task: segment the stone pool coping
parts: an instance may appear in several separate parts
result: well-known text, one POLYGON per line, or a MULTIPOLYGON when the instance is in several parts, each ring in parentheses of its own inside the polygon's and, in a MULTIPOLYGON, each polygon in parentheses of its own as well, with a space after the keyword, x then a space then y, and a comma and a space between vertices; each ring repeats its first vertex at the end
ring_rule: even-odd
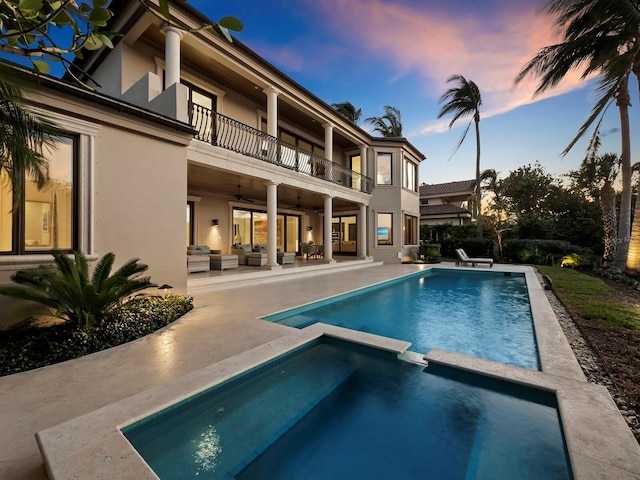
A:
POLYGON ((555 392, 575 479, 615 478, 620 479, 640 478, 640 449, 605 387, 587 383, 533 270, 528 267, 510 267, 503 270, 522 272, 526 275, 543 373, 512 366, 434 349, 425 356, 407 351, 411 343, 323 324, 315 324, 150 389, 37 433, 36 439, 51 480, 74 478, 113 479, 158 479, 121 432, 121 428, 243 372, 324 336, 333 337, 393 352, 409 361, 439 363, 485 375, 555 392))

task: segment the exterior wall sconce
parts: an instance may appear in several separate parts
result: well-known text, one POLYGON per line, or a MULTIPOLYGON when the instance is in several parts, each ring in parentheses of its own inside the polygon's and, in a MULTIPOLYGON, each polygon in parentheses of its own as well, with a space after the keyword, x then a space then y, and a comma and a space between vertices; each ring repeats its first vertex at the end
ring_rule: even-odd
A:
POLYGON ((313 226, 307 226, 307 230, 310 231, 314 230, 313 229, 313 226))
POLYGON ((218 226, 219 224, 219 220, 217 219, 213 219, 212 222, 212 226, 218 226))

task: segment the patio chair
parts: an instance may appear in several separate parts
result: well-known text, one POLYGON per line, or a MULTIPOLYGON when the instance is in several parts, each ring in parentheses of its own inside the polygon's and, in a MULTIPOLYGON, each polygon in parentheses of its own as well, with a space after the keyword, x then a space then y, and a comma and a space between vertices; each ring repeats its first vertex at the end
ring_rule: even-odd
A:
POLYGON ((301 245, 301 250, 306 259, 308 259, 312 257, 316 258, 318 255, 318 251, 317 246, 312 243, 314 242, 305 243, 303 242, 299 245, 301 245))
POLYGON ((478 257, 474 258, 470 258, 462 248, 456 250, 458 258, 456 261, 456 265, 461 265, 465 266, 470 264, 474 267, 479 264, 488 264, 491 269, 493 265, 493 258, 482 258, 478 257))

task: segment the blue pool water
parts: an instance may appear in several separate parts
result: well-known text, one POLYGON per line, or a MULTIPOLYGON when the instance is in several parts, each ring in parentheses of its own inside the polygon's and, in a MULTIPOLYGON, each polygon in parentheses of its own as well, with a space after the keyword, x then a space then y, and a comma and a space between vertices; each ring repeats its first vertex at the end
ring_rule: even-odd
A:
POLYGON ((397 360, 394 356, 334 340, 326 340, 253 370, 123 429, 124 434, 161 479, 357 479, 423 478, 446 479, 572 479, 554 395, 438 366, 425 367, 397 360))
POLYGON ((523 274, 512 274, 508 276, 498 272, 464 272, 441 269, 434 269, 427 273, 388 283, 347 295, 262 318, 302 329, 316 321, 412 342, 411 351, 425 353, 432 348, 437 348, 536 370, 540 368, 526 280, 523 274))

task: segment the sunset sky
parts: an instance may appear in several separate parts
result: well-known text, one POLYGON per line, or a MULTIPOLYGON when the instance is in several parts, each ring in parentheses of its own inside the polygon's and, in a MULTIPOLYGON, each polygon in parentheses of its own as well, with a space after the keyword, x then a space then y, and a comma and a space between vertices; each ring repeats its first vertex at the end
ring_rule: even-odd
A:
MULTIPOLYGON (((541 47, 553 44, 557 40, 552 19, 539 13, 540 1, 532 0, 353 0, 236 0, 232 2, 212 2, 208 0, 188 0, 190 4, 214 20, 226 15, 236 16, 243 21, 246 29, 235 37, 327 103, 349 101, 363 110, 363 117, 382 115, 382 106, 387 104, 400 108, 406 138, 427 156, 420 169, 420 182, 437 183, 475 178, 475 141, 472 130, 458 153, 451 157, 467 122, 463 120, 448 130, 449 119, 438 120, 438 99, 447 88, 446 79, 453 74, 461 74, 479 85, 483 100, 481 111, 482 169, 493 168, 503 176, 521 166, 539 161, 549 173, 559 176, 577 167, 583 157, 590 132, 564 159, 560 155, 587 117, 594 102, 593 85, 580 80, 576 73, 557 88, 536 99, 532 98, 534 83, 529 81, 514 88, 514 77, 541 47)), ((601 152, 620 152, 619 115, 614 105, 609 110, 602 127, 603 141, 601 152)), ((633 105, 631 109, 632 163, 639 160, 640 142, 634 133, 640 129, 637 84, 634 77, 630 84, 633 105)))

